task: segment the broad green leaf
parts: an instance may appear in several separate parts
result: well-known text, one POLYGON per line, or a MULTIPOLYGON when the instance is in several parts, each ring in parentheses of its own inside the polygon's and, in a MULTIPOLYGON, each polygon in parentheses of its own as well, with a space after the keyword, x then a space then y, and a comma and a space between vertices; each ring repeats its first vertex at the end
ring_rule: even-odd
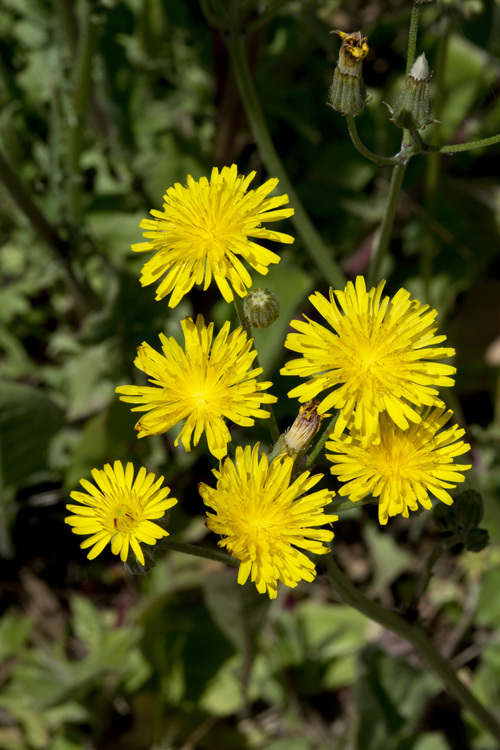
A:
POLYGON ((236 571, 223 569, 203 579, 203 585, 204 597, 206 605, 215 623, 238 651, 247 655, 254 650, 255 640, 269 607, 270 602, 268 598, 259 594, 254 585, 239 586, 236 579, 236 571))
POLYGON ((49 441, 62 425, 63 417, 61 409, 41 390, 27 385, 0 381, 0 447, 2 458, 4 484, 16 484, 26 480, 32 474, 47 468, 46 455, 49 441))

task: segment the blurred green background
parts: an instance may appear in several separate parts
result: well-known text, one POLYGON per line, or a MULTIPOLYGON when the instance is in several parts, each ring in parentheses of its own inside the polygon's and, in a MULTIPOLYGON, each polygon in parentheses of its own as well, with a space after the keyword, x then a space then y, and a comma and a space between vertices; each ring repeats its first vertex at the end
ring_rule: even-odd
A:
MULTIPOLYGON (((214 290, 194 291, 173 311, 138 282, 143 261, 129 247, 142 239, 139 223, 173 183, 210 174, 212 167, 237 163, 241 174, 256 170, 255 186, 269 177, 247 123, 227 55, 224 34, 209 25, 196 0, 3 0, 0 12, 0 274, 0 556, 0 748, 7 750, 133 750, 160 749, 381 750, 495 750, 495 742, 447 695, 406 644, 343 605, 320 573, 315 584, 284 590, 272 604, 217 563, 162 551, 148 576, 134 577, 107 550, 90 563, 63 520, 70 491, 94 468, 119 458, 164 475, 179 501, 170 518, 171 537, 213 546, 217 540, 206 530, 196 482, 210 480, 215 461, 200 446, 189 454, 173 447, 176 432, 138 442, 130 409, 113 394, 116 385, 142 382, 133 364, 136 347, 144 341, 156 346, 159 331, 179 337, 181 317, 201 313, 218 325, 236 315, 214 290)), ((413 158, 407 171, 384 275, 389 294, 403 286, 439 310, 440 327, 457 351, 458 382, 449 401, 473 446, 469 484, 482 492, 491 544, 476 556, 456 545, 441 556, 418 609, 436 645, 490 709, 500 705, 500 458, 500 253, 500 146, 450 156, 413 158), (422 277, 431 276, 427 299, 422 277)), ((247 49, 255 83, 275 146, 311 219, 349 279, 366 271, 371 244, 382 217, 390 173, 363 159, 351 144, 344 119, 325 105, 340 42, 331 29, 363 30, 371 49, 363 68, 371 102, 357 120, 360 136, 371 149, 390 156, 400 149, 401 137, 382 101, 393 105, 403 85, 411 3, 406 0, 245 1, 240 3, 247 49)), ((490 136, 500 132, 500 5, 489 0, 424 3, 417 52, 425 51, 432 71, 433 112, 441 124, 427 128, 423 137, 444 144, 490 136)), ((336 558, 353 581, 385 605, 415 616, 415 580, 441 536, 428 513, 379 528, 375 508, 365 506, 343 514, 335 529, 336 558)), ((326 292, 329 285, 298 238, 266 278, 253 281, 274 291, 281 303, 280 321, 255 337, 267 378, 273 379, 280 429, 290 426, 299 405, 285 396, 293 384, 277 373, 285 358, 283 343, 291 316, 312 312, 306 297, 314 290, 326 292)), ((237 445, 269 440, 261 424, 250 430, 231 428, 237 445)), ((319 460, 328 486, 334 486, 326 461, 319 460)), ((288 221, 279 229, 296 234, 288 221)))

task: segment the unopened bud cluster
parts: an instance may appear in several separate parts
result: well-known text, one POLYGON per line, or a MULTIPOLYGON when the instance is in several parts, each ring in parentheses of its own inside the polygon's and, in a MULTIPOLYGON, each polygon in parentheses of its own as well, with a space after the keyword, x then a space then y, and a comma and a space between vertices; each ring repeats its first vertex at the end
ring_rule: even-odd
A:
POLYGON ((475 490, 470 489, 462 492, 455 498, 453 506, 438 505, 434 508, 433 519, 438 529, 452 537, 452 541, 463 544, 470 552, 479 552, 487 546, 489 539, 487 530, 479 527, 483 517, 483 503, 481 495, 475 490))
POLYGON ((366 91, 362 76, 362 63, 369 51, 366 37, 360 32, 347 33, 340 31, 334 31, 342 40, 338 63, 335 69, 332 83, 329 92, 329 106, 345 115, 357 116, 366 105, 366 91))
POLYGON ((279 316, 279 302, 273 293, 269 290, 265 288, 259 288, 251 290, 245 298, 243 304, 245 316, 250 327, 252 328, 263 329, 267 328, 275 322, 279 316))

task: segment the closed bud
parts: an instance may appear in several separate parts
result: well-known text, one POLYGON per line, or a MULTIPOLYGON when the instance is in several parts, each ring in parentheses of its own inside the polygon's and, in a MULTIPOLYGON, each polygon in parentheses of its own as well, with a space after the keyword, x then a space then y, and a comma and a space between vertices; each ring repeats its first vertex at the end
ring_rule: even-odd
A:
POLYGON ((342 40, 338 63, 335 69, 332 83, 329 92, 329 106, 345 115, 357 116, 366 105, 366 91, 362 76, 362 63, 369 50, 366 37, 360 31, 349 34, 341 31, 334 31, 342 40))
POLYGON ((434 522, 438 530, 442 532, 446 532, 453 531, 456 527, 454 508, 440 503, 433 508, 433 514, 432 514, 434 522))
POLYGON ((264 329, 268 327, 278 319, 279 315, 279 302, 273 293, 266 288, 258 288, 250 291, 244 299, 244 312, 248 323, 251 328, 264 329))
POLYGON ((472 529, 479 526, 482 520, 484 512, 482 497, 476 490, 471 489, 461 492, 459 496, 455 498, 454 506, 457 526, 465 530, 472 529))
POLYGON ((309 446, 313 438, 319 430, 324 417, 330 415, 319 415, 317 411, 319 403, 317 400, 312 400, 301 406, 298 415, 293 424, 284 434, 285 441, 287 449, 289 455, 295 456, 305 452, 309 446))
POLYGON ((392 115, 391 121, 399 127, 409 129, 421 129, 435 121, 431 117, 431 108, 429 88, 430 73, 425 54, 421 54, 416 60, 406 81, 403 91, 397 101, 393 111, 390 107, 392 115))
POLYGON ((489 542, 489 535, 487 529, 477 528, 473 528, 468 532, 465 544, 468 551, 474 552, 476 553, 480 552, 488 546, 489 542))

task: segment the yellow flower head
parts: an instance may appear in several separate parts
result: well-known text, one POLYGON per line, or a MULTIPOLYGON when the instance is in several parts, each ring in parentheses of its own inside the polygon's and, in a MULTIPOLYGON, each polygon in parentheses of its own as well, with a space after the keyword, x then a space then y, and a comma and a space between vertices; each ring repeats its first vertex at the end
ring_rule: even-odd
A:
POLYGON ((355 428, 363 437, 364 445, 378 436, 380 413, 386 413, 402 431, 408 429, 410 422, 420 423, 420 406, 441 405, 436 387, 453 385, 454 367, 435 361, 455 355, 454 349, 435 346, 447 338, 443 335, 437 336, 436 311, 411 298, 408 291, 400 289, 392 299, 386 296, 381 300, 384 281, 367 293, 363 277, 358 276, 354 285, 351 281, 343 292, 330 290, 329 301, 317 291, 308 299, 329 324, 329 328, 309 319, 292 321, 291 326, 300 332, 288 335, 284 346, 304 356, 288 362, 280 373, 285 374, 311 378, 288 393, 304 403, 326 390, 331 390, 321 401, 318 411, 321 415, 331 409, 341 410, 335 428, 335 435, 340 435, 347 426, 355 428))
POLYGON ((145 562, 143 552, 139 543, 154 545, 159 539, 169 535, 166 531, 153 521, 162 518, 167 510, 177 503, 176 498, 167 498, 171 490, 167 487, 162 488, 163 476, 158 479, 143 467, 139 471, 134 482, 134 468, 132 463, 127 463, 125 471, 121 462, 117 460, 113 466, 106 464, 102 470, 92 469, 92 475, 97 486, 85 479, 81 479, 80 483, 87 492, 72 491, 70 497, 81 505, 67 505, 67 510, 74 514, 66 517, 65 522, 69 524, 76 535, 92 535, 81 544, 81 548, 91 547, 87 557, 93 560, 111 541, 111 551, 125 562, 131 549, 143 566, 145 562))
POLYGON ((362 62, 369 52, 366 36, 360 31, 348 33, 338 30, 331 31, 341 37, 342 43, 340 51, 338 64, 342 73, 352 74, 360 72, 362 62))
POLYGON ((269 464, 267 456, 263 455, 259 458, 259 444, 252 450, 250 446, 236 448, 235 462, 228 457, 219 470, 213 472, 218 481, 215 489, 201 482, 199 490, 205 504, 216 512, 207 514, 207 527, 224 538, 218 543, 241 561, 237 583, 244 584, 250 576, 260 593, 268 593, 270 598, 276 598, 278 580, 293 588, 302 580, 311 581, 315 578, 315 566, 302 549, 318 555, 328 553, 329 549, 324 544, 332 541, 333 531, 314 528, 338 519, 337 515, 326 515, 322 509, 336 493, 325 489, 305 495, 322 478, 321 474, 311 477, 309 472, 304 472, 290 484, 294 459, 287 456, 278 458, 269 464))
POLYGON ((173 339, 160 334, 163 354, 158 353, 146 342, 139 347, 135 365, 149 376, 150 386, 120 386, 115 390, 123 401, 138 405, 131 410, 148 412, 136 423, 139 438, 164 433, 182 420, 187 419, 174 445, 181 441, 187 452, 191 450, 191 438, 196 447, 203 432, 206 432, 209 451, 220 460, 227 454, 227 444, 232 438, 223 418, 243 426, 253 426, 256 418, 269 418, 269 412, 260 408, 261 404, 276 402, 276 397, 263 392, 273 384, 268 381, 258 381, 262 368, 251 369, 256 353, 252 341, 240 327, 230 333, 230 325, 227 321, 213 342, 214 325, 204 326, 204 317, 199 315, 195 321, 186 317, 181 323, 185 341, 185 350, 173 339))
POLYGON ((460 439, 465 432, 455 424, 443 429, 453 412, 442 407, 434 408, 428 407, 423 411, 419 424, 413 424, 406 430, 399 429, 386 413, 380 416, 380 441, 365 447, 359 433, 354 430, 350 436, 332 437, 326 444, 327 458, 334 464, 331 470, 344 484, 339 491, 340 496, 348 496, 350 501, 355 502, 370 495, 379 499, 379 522, 386 525, 389 516, 400 514, 407 518, 410 510, 417 510, 420 505, 429 510, 432 506, 430 495, 449 505, 454 501, 448 491, 464 480, 463 472, 470 469, 471 465, 453 463, 454 458, 468 452, 471 448, 460 439))
POLYGON ((151 210, 152 219, 144 219, 140 225, 148 241, 133 245, 132 250, 139 252, 155 251, 155 255, 144 265, 140 282, 144 286, 154 283, 164 276, 157 289, 156 299, 160 300, 170 294, 169 307, 175 307, 194 285, 203 285, 204 291, 208 288, 213 277, 225 301, 232 302, 235 291, 242 298, 253 282, 241 258, 262 275, 267 275, 269 263, 279 263, 280 257, 252 239, 290 243, 294 241, 290 235, 266 229, 262 222, 274 222, 290 217, 295 211, 291 208, 280 208, 289 201, 287 195, 268 197, 278 183, 278 179, 270 179, 255 190, 247 190, 256 173, 246 176, 238 175, 237 165, 212 170, 210 181, 204 176, 197 182, 188 174, 186 188, 179 183, 168 189, 164 198, 163 211, 151 210))

